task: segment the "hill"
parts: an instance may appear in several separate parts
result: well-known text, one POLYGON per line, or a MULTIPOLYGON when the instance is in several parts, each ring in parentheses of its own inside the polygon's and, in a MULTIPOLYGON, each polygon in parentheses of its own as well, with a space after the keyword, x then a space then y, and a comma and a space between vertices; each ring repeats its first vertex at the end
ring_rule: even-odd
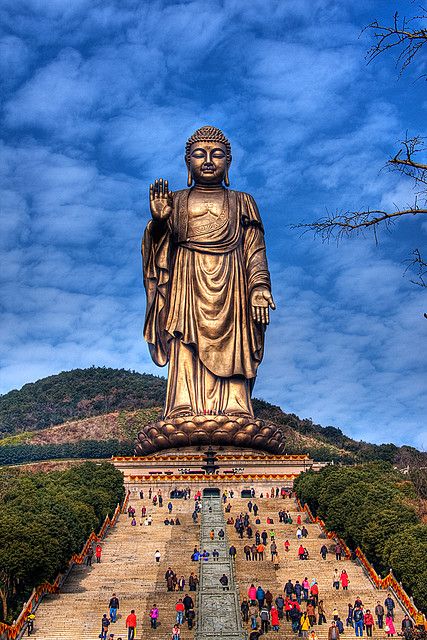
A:
MULTIPOLYGON (((108 457, 114 454, 130 454, 133 449, 133 442, 140 428, 158 416, 165 397, 166 379, 152 375, 101 367, 93 367, 65 372, 27 384, 0 397, 0 463, 70 457, 108 457)), ((287 414, 279 407, 254 398, 254 411, 258 417, 281 426, 289 442, 288 453, 308 452, 317 460, 331 460, 349 463, 379 459, 388 461, 400 466, 422 466, 427 464, 427 455, 409 447, 398 447, 393 444, 376 445, 351 439, 336 427, 323 427, 293 414, 287 414)))

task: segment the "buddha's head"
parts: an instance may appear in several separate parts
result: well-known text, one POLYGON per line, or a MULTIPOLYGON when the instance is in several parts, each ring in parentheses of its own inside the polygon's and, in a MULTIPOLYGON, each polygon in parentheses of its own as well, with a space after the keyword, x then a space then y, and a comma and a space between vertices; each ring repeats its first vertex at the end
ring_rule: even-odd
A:
POLYGON ((228 169, 231 163, 231 147, 230 143, 221 130, 212 126, 204 126, 196 131, 188 140, 186 144, 185 155, 185 159, 188 170, 188 186, 192 186, 193 179, 196 185, 207 186, 221 185, 223 181, 229 187, 228 173, 228 169))

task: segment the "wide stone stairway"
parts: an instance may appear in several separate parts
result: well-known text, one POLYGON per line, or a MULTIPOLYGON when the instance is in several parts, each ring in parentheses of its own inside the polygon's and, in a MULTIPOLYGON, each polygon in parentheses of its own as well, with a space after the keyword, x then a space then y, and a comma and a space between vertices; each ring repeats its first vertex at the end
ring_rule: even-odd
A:
MULTIPOLYGON (((254 515, 250 513, 250 520, 254 535, 249 544, 253 544, 256 530, 265 531, 269 534, 263 561, 246 561, 243 547, 249 543, 245 533, 242 541, 232 524, 227 526, 230 543, 237 547, 236 568, 236 579, 240 588, 241 599, 247 596, 248 589, 252 582, 257 588, 260 584, 265 591, 270 590, 273 595, 273 601, 281 593, 285 598, 284 585, 290 578, 293 583, 298 579, 301 584, 306 576, 310 582, 315 578, 319 586, 319 599, 323 600, 328 624, 316 625, 314 629, 319 639, 327 638, 329 626, 336 608, 344 625, 347 615, 348 603, 354 603, 356 597, 360 597, 365 607, 370 609, 373 614, 378 600, 383 604, 388 591, 378 591, 372 584, 359 565, 349 560, 336 561, 333 541, 323 537, 319 526, 310 522, 304 513, 298 512, 295 501, 288 498, 278 498, 256 498, 251 500, 258 505, 261 524, 256 525, 254 515), (308 531, 308 537, 302 540, 302 544, 309 552, 309 560, 299 560, 297 553, 300 543, 296 537, 298 514, 308 531), (340 574, 344 568, 349 576, 349 586, 347 592, 340 587, 337 591, 332 585, 335 567, 340 574), (270 553, 270 530, 274 531, 279 554, 278 569, 274 568, 270 553), (279 523, 278 512, 282 509, 290 510, 293 524, 279 523), (324 542, 330 551, 325 562, 321 558, 320 549, 324 542), (286 553, 284 547, 285 540, 290 541, 290 550, 286 553), (274 524, 267 524, 267 519, 272 517, 274 524)), ((235 519, 239 514, 248 512, 248 499, 234 498, 229 501, 232 507, 231 512, 226 514, 227 519, 230 515, 235 519)), ((290 623, 282 619, 279 632, 271 632, 272 636, 278 638, 293 637, 290 623)), ((396 632, 400 631, 401 621, 404 614, 393 595, 397 607, 395 621, 396 632)), ((385 631, 374 627, 374 637, 385 637, 385 631)), ((355 631, 351 627, 345 629, 345 636, 354 637, 355 631)), ((304 601, 300 610, 305 611, 304 601)))
MULTIPOLYGON (((127 640, 125 621, 131 609, 135 609, 137 620, 136 638, 155 637, 161 640, 170 640, 176 616, 175 606, 179 598, 188 593, 188 577, 192 571, 198 576, 199 564, 191 562, 191 555, 195 546, 199 545, 200 526, 193 523, 191 516, 194 506, 194 500, 172 500, 173 508, 172 517, 180 516, 181 526, 167 526, 163 522, 166 517, 168 500, 167 495, 162 508, 154 507, 149 500, 132 499, 131 504, 136 510, 137 526, 131 526, 131 519, 123 513, 113 530, 102 543, 103 552, 100 564, 96 564, 94 558, 92 567, 75 566, 59 594, 45 597, 36 613, 34 638, 38 640, 92 640, 98 638, 101 631, 101 618, 104 613, 109 614, 108 603, 114 592, 120 600, 119 618, 116 623, 110 625, 109 633, 127 640), (184 592, 167 592, 165 574, 169 566, 174 570, 178 578, 183 575, 187 583, 184 592), (150 627, 149 611, 155 602, 160 611, 158 628, 154 631, 150 627), (140 525, 139 518, 143 504, 154 520, 151 526, 140 525), (161 553, 160 563, 155 562, 156 549, 161 553)), ((194 638, 194 629, 189 631, 185 622, 181 630, 181 638, 190 639, 194 638)), ((196 593, 189 592, 194 601, 197 615, 196 593)))

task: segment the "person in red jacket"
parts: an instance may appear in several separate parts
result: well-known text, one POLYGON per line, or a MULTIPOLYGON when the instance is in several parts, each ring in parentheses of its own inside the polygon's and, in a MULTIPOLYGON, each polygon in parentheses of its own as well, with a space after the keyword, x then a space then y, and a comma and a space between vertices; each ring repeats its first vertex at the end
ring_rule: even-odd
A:
POLYGON ((304 558, 305 550, 303 546, 301 544, 298 550, 298 555, 300 560, 303 560, 304 558))
POLYGON ((97 563, 100 563, 101 560, 102 548, 100 544, 97 544, 95 552, 96 560, 97 563))
POLYGON ((311 586, 310 593, 310 594, 314 602, 314 605, 317 606, 318 604, 319 588, 317 582, 316 582, 311 586))
POLYGON ((131 613, 127 616, 126 621, 126 627, 128 630, 128 640, 134 640, 135 636, 136 624, 136 619, 135 610, 131 610, 131 613))
POLYGON ((364 616, 364 624, 366 629, 366 633, 368 637, 372 637, 372 631, 374 623, 374 619, 372 614, 368 608, 364 616))
POLYGON ((185 606, 182 599, 179 599, 176 605, 176 613, 177 611, 176 621, 178 625, 182 625, 184 620, 184 616, 185 606))
POLYGON ((273 604, 270 611, 271 623, 272 629, 275 631, 279 631, 279 613, 277 609, 273 604))
POLYGON ((349 582, 349 578, 347 573, 346 570, 342 570, 340 577, 340 579, 343 590, 347 590, 348 588, 349 582))

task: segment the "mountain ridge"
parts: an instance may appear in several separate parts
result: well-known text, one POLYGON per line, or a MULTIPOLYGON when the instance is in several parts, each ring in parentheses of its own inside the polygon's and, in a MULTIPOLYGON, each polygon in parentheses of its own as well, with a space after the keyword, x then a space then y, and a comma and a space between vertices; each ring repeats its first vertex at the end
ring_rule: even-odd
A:
MULTIPOLYGON (((60 445, 92 440, 127 443, 125 449, 127 454, 140 426, 154 419, 160 414, 166 391, 166 379, 154 375, 121 369, 94 366, 86 369, 75 369, 46 377, 0 396, 0 448, 18 446, 22 444, 40 447, 44 445, 60 445), (70 422, 74 424, 70 433, 70 422)), ((399 447, 391 443, 379 445, 354 440, 339 429, 331 426, 323 427, 307 419, 301 419, 297 415, 285 413, 282 409, 263 400, 253 399, 255 416, 282 427, 289 442, 289 453, 300 453, 306 451, 319 460, 331 460, 347 463, 377 459, 386 460, 398 466, 422 466, 427 464, 427 454, 407 446, 399 447)))

